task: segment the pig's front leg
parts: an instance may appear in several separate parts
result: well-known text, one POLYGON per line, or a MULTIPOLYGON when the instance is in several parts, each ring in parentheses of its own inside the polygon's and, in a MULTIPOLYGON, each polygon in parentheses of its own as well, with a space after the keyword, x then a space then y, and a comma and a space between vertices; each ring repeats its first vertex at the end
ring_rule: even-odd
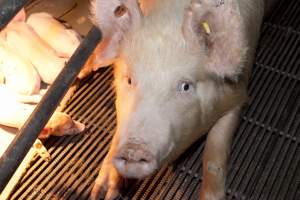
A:
POLYGON ((216 123, 209 132, 208 135, 204 152, 203 165, 203 182, 201 187, 200 196, 200 200, 221 200, 225 199, 225 181, 227 173, 227 163, 231 149, 232 137, 239 123, 240 107, 237 107, 229 112, 221 118, 216 123))
POLYGON ((121 187, 123 183, 123 179, 114 166, 112 162, 114 153, 115 151, 115 145, 114 145, 117 139, 116 134, 113 139, 111 147, 103 162, 97 178, 96 179, 91 194, 91 200, 98 200, 101 198, 107 200, 112 200, 116 198, 119 194, 119 190, 121 187))

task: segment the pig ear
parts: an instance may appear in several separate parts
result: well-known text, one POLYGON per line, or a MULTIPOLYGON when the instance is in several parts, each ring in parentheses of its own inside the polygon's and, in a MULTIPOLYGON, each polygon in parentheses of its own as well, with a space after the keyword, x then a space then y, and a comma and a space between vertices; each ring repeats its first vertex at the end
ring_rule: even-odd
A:
POLYGON ((149 15, 151 11, 157 2, 159 0, 138 0, 141 10, 144 16, 145 16, 149 15))
POLYGON ((228 78, 233 80, 237 79, 240 74, 243 70, 243 60, 247 51, 247 47, 243 24, 239 10, 238 1, 234 0, 193 0, 190 6, 186 11, 183 26, 183 34, 192 49, 199 51, 204 51, 205 59, 203 68, 210 74, 223 78, 228 78))
POLYGON ((13 21, 20 21, 25 22, 26 18, 26 15, 25 10, 23 7, 14 17, 12 20, 13 21))
POLYGON ((142 15, 138 2, 138 0, 94 0, 92 3, 91 13, 92 11, 92 20, 95 25, 99 27, 102 33, 103 38, 103 42, 102 49, 100 46, 101 54, 101 59, 106 60, 112 60, 118 56, 119 47, 122 40, 125 34, 129 31, 137 28, 140 23, 142 15))

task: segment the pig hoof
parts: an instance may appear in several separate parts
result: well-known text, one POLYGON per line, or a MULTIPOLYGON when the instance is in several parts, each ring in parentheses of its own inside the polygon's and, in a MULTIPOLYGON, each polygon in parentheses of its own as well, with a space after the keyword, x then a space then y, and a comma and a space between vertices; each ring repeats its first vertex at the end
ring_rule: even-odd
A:
POLYGON ((100 200, 98 199, 112 200, 119 196, 120 189, 122 185, 123 181, 123 179, 112 164, 113 163, 105 163, 105 160, 104 162, 97 178, 96 179, 94 186, 91 193, 91 200, 100 200))

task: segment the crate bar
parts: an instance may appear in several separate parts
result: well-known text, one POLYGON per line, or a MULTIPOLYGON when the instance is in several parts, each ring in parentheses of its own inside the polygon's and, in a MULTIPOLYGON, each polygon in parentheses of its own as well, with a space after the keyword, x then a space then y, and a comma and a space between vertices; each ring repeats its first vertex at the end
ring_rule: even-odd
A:
POLYGON ((22 161, 26 154, 53 113, 66 92, 76 78, 82 67, 98 43, 101 39, 101 32, 94 26, 89 32, 86 38, 82 42, 62 71, 56 79, 24 125, 23 126, 2 157, 0 161, 0 192, 2 191, 17 168, 22 161))
POLYGON ((29 0, 0 0, 0 30, 4 28, 9 22, 24 6, 29 0))

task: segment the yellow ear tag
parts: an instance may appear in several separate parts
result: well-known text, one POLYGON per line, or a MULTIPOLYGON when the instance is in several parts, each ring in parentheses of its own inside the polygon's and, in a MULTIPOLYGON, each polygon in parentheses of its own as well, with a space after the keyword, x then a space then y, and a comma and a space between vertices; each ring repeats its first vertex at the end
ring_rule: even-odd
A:
POLYGON ((203 22, 202 24, 202 28, 203 28, 206 34, 211 34, 211 30, 209 24, 207 22, 203 22))

